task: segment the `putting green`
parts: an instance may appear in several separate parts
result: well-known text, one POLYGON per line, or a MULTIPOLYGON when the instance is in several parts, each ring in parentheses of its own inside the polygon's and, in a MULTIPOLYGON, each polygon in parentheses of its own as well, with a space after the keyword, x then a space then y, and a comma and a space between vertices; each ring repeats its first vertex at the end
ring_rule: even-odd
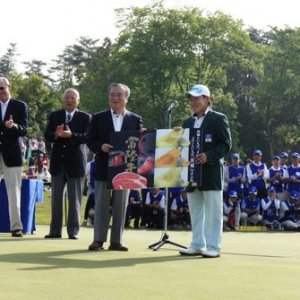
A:
MULTIPOLYGON (((222 256, 216 259, 206 259, 198 257, 183 257, 178 255, 178 248, 168 244, 156 251, 148 249, 149 245, 159 240, 161 236, 161 231, 139 230, 126 230, 124 236, 124 244, 129 247, 129 252, 113 252, 105 250, 97 252, 88 251, 87 247, 92 242, 93 228, 81 228, 79 241, 66 239, 66 229, 61 240, 46 240, 42 237, 48 232, 48 226, 39 225, 35 235, 28 235, 21 239, 12 238, 9 234, 0 233, 0 299, 10 300, 27 299, 33 300, 38 299, 106 299, 110 300, 135 299, 208 299, 212 300, 221 299, 254 300, 265 299, 298 299, 300 292, 300 233, 278 232, 274 233, 224 232, 222 256)), ((170 240, 187 246, 191 236, 191 231, 169 231, 170 240)))

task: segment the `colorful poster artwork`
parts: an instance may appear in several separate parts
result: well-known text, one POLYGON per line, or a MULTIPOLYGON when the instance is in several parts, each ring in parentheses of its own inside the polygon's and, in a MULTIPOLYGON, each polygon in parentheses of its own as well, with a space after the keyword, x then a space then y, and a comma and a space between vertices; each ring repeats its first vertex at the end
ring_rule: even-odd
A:
POLYGON ((142 134, 136 131, 132 131, 116 132, 111 135, 111 143, 114 149, 109 154, 109 163, 108 184, 110 189, 138 189, 154 187, 162 188, 171 187, 185 187, 189 185, 196 186, 200 181, 201 175, 197 173, 199 169, 198 165, 194 161, 194 156, 201 150, 200 141, 200 130, 196 131, 192 129, 161 129, 157 130, 147 131, 142 134))

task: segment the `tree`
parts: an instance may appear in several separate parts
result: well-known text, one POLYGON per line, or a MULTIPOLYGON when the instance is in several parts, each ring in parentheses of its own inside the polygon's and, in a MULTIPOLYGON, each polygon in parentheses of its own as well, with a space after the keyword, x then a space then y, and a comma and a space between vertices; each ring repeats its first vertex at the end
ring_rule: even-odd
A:
POLYGON ((184 93, 193 85, 199 83, 207 84, 211 89, 216 100, 214 107, 223 109, 230 108, 231 125, 234 137, 234 145, 237 150, 239 141, 238 136, 239 124, 237 118, 237 108, 232 87, 229 83, 234 80, 233 73, 237 76, 237 70, 250 68, 252 55, 252 43, 247 33, 243 31, 241 23, 235 21, 230 17, 219 12, 206 17, 201 10, 196 8, 188 8, 180 10, 170 9, 165 9, 159 1, 152 6, 118 11, 119 22, 121 30, 114 55, 115 70, 122 70, 121 74, 117 74, 120 79, 132 88, 132 98, 130 105, 143 116, 149 128, 161 128, 165 126, 165 113, 167 108, 174 99, 180 102, 173 115, 173 125, 181 125, 183 119, 189 115, 189 109, 184 93))
POLYGON ((40 60, 33 59, 32 61, 23 62, 26 68, 25 75, 29 77, 30 76, 34 74, 39 76, 43 78, 47 78, 48 80, 48 76, 45 75, 43 70, 47 65, 46 63, 40 60))
POLYGON ((24 101, 28 104, 29 115, 28 132, 29 137, 30 135, 35 134, 39 136, 43 136, 47 120, 47 116, 51 110, 61 107, 60 95, 49 86, 45 83, 44 79, 34 74, 24 79, 21 75, 15 76, 11 79, 12 90, 12 94, 17 98, 24 101))
POLYGON ((93 40, 89 38, 85 37, 80 37, 78 43, 73 45, 66 46, 62 54, 59 55, 57 59, 54 60, 54 66, 50 70, 51 73, 55 73, 55 76, 58 77, 57 82, 59 87, 63 90, 69 87, 73 87, 79 85, 83 79, 84 79, 89 68, 92 67, 92 56, 94 51, 96 51, 96 45, 99 40, 93 40))
POLYGON ((260 130, 265 134, 265 146, 270 157, 283 149, 286 151, 298 151, 300 124, 300 71, 300 29, 294 29, 286 28, 281 30, 274 28, 270 34, 272 42, 269 47, 265 49, 265 56, 263 61, 264 73, 260 80, 255 93, 257 108, 257 113, 260 119, 260 130))
POLYGON ((16 43, 10 43, 10 47, 8 48, 6 53, 0 58, 0 73, 1 75, 6 77, 9 78, 11 73, 15 68, 16 58, 18 54, 17 51, 16 43))

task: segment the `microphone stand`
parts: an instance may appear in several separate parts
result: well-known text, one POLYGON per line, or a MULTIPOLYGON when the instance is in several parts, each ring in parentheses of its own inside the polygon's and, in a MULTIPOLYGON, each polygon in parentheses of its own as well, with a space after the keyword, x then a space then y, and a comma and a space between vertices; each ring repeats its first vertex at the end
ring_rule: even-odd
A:
MULTIPOLYGON (((148 246, 149 249, 153 249, 153 251, 155 251, 162 247, 162 246, 166 244, 170 244, 176 246, 180 248, 186 248, 184 249, 188 248, 177 243, 173 242, 169 240, 169 235, 167 234, 168 222, 168 206, 169 194, 169 190, 170 189, 166 188, 166 192, 164 212, 164 225, 160 240, 157 242, 148 246)), ((171 129, 171 119, 172 109, 176 106, 177 102, 175 100, 170 106, 167 110, 166 113, 166 118, 167 128, 171 129)))

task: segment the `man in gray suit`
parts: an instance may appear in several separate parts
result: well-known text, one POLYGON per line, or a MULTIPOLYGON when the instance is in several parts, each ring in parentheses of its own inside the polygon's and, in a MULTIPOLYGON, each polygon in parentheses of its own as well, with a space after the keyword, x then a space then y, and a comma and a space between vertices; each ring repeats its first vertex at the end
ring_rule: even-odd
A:
POLYGON ((87 129, 90 121, 90 115, 81 111, 77 108, 80 102, 80 97, 77 90, 70 88, 65 91, 63 95, 63 109, 57 110, 50 114, 45 133, 45 137, 48 142, 52 143, 52 148, 50 164, 51 182, 51 217, 50 232, 44 238, 61 238, 62 234, 63 204, 63 195, 65 186, 67 185, 68 199, 68 210, 67 231, 69 239, 78 239, 80 223, 81 202, 83 193, 83 189, 86 165, 86 145, 85 147, 87 129))
POLYGON ((190 245, 187 249, 181 249, 179 254, 189 256, 196 255, 200 255, 204 257, 214 258, 220 256, 220 250, 222 229, 223 203, 222 191, 223 179, 223 158, 229 151, 231 147, 231 136, 227 117, 223 114, 213 111, 211 107, 212 100, 208 87, 201 85, 195 85, 187 94, 193 115, 184 122, 184 128, 200 128, 201 132, 201 144, 202 148, 200 152, 196 157, 196 163, 201 165, 202 171, 202 185, 197 187, 188 187, 187 192, 190 211, 192 230, 192 241, 190 245))
POLYGON ((114 83, 110 85, 108 92, 109 101, 108 101, 110 109, 100 112, 93 115, 87 137, 87 145, 95 154, 95 206, 94 229, 94 239, 88 249, 94 251, 103 249, 103 245, 107 238, 110 216, 109 212, 110 208, 110 200, 112 200, 112 225, 109 250, 118 251, 128 251, 128 248, 123 245, 122 240, 123 231, 125 223, 126 210, 129 194, 129 190, 120 190, 112 191, 107 189, 108 155, 113 146, 109 144, 110 138, 110 134, 114 132, 130 130, 141 130, 143 126, 141 117, 133 112, 126 110, 126 106, 130 95, 130 90, 126 85, 114 83))
POLYGON ((23 235, 22 231, 23 227, 20 216, 21 196, 21 188, 23 168, 22 169, 23 159, 20 138, 26 135, 27 131, 27 124, 28 120, 27 105, 22 101, 11 98, 10 91, 10 85, 8 79, 4 77, 0 77, 0 177, 3 173, 5 180, 8 198, 10 223, 10 227, 13 237, 22 237, 23 235))

